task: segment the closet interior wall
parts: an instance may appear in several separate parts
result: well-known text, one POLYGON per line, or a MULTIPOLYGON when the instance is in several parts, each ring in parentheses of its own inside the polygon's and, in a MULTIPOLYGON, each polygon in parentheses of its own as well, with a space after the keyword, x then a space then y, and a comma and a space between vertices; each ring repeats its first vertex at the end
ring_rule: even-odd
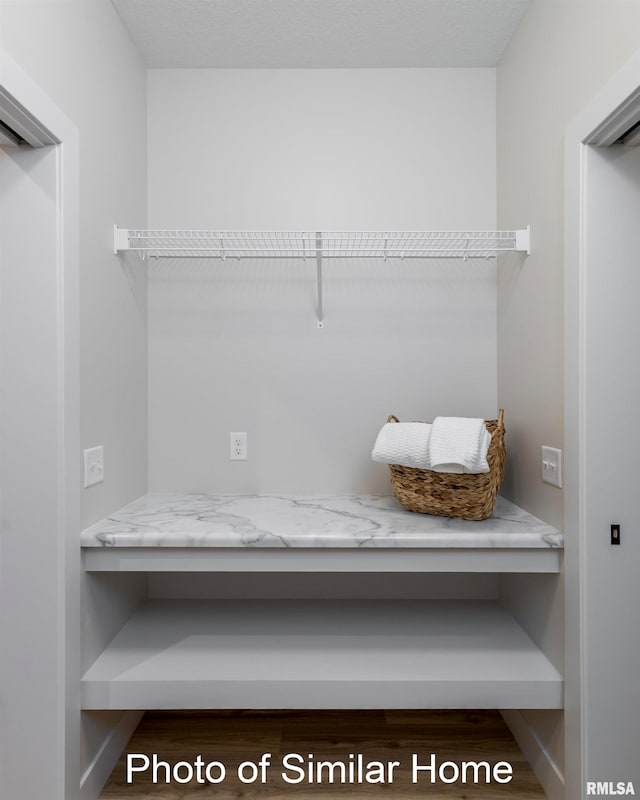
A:
POLYGON ((121 218, 147 222, 146 173, 146 70, 109 0, 100 0, 87 4, 60 1, 29 3, 1 1, 0 43, 77 126, 81 136, 80 207, 80 366, 81 440, 83 448, 102 444, 105 449, 105 481, 82 493, 82 523, 86 527, 145 491, 147 486, 147 390, 146 271, 123 269, 114 262, 110 238, 114 219, 121 218), (112 110, 118 108, 117 123, 112 110))
MULTIPOLYGON (((112 255, 111 232, 114 219, 126 219, 140 226, 147 221, 146 174, 146 69, 109 0, 80 3, 55 0, 28 3, 0 0, 0 45, 77 128, 79 135, 79 310, 79 360, 80 440, 82 448, 105 445, 105 481, 85 491, 74 483, 68 492, 77 492, 84 528, 147 491, 147 303, 146 272, 119 266, 112 255)), ((89 798, 100 776, 101 759, 126 742, 130 713, 69 714, 67 733, 68 763, 75 765, 66 778, 74 793, 82 775, 90 774, 82 795, 89 798)), ((139 601, 140 587, 98 586, 91 576, 81 573, 84 658, 103 648, 139 601), (100 605, 101 621, 96 623, 96 607, 100 605), (101 602, 108 594, 113 602, 101 602)), ((25 531, 25 565, 39 557, 46 559, 46 552, 35 552, 25 531)), ((79 564, 80 554, 75 551, 79 530, 67 531, 75 553, 72 561, 79 564)), ((24 487, 25 497, 37 499, 40 487, 31 483, 24 487)), ((69 674, 80 673, 80 664, 67 662, 69 674)), ((70 619, 81 612, 76 608, 67 610, 70 619)), ((74 629, 67 634, 73 641, 78 634, 74 629)), ((12 641, 2 642, 11 653, 12 641)), ((52 774, 51 797, 56 796, 52 774)), ((58 741, 52 753, 65 745, 58 741)), ((76 573, 66 576, 75 582, 76 573)), ((32 589, 37 597, 37 580, 32 589)))
MULTIPOLYGON (((149 481, 150 491, 238 493, 323 494, 389 493, 389 469, 369 459, 375 436, 391 412, 406 420, 428 420, 439 414, 496 416, 496 260, 333 258, 323 261, 324 328, 316 326, 316 259, 149 259, 143 264, 134 252, 119 257, 149 270, 149 481), (248 432, 248 461, 229 462, 229 431, 248 432)), ((286 230, 495 230, 495 69, 296 70, 153 70, 148 75, 149 229, 286 230)), ((376 576, 317 575, 306 578, 263 576, 212 582, 208 576, 155 574, 148 579, 151 599, 250 597, 380 598, 376 576)), ((384 591, 393 598, 497 598, 497 575, 387 576, 384 591)))
MULTIPOLYGON (((299 260, 149 260, 149 484, 152 491, 214 491, 222 493, 388 493, 388 470, 369 459, 376 433, 391 412, 403 419, 427 420, 438 414, 496 416, 495 261, 330 259, 323 263, 325 327, 317 329, 315 260, 299 260), (229 462, 229 431, 247 431, 249 458, 243 462, 229 462)), ((495 218, 495 69, 297 70, 154 70, 148 74, 148 134, 149 228, 237 230, 493 230, 495 218)), ((133 270, 138 257, 131 252, 125 257, 133 270)))
MULTIPOLYGON (((497 68, 498 227, 525 217, 535 231, 535 245, 524 269, 509 255, 501 259, 498 271, 498 401, 509 412, 508 467, 502 494, 553 525, 563 529, 563 492, 540 481, 540 445, 563 447, 563 375, 564 157, 564 138, 567 125, 638 49, 640 6, 621 0, 603 0, 587 3, 532 2, 497 68)), ((533 577, 501 576, 501 599, 558 668, 562 669, 564 597, 563 576, 548 579, 554 584, 541 592, 541 583, 533 577)), ((552 712, 524 712, 523 720, 545 755, 538 759, 558 792, 563 790, 554 769, 562 776, 565 761, 562 713, 552 712)), ((578 532, 565 529, 566 548, 578 532)), ((568 744, 579 749, 578 740, 568 744)))

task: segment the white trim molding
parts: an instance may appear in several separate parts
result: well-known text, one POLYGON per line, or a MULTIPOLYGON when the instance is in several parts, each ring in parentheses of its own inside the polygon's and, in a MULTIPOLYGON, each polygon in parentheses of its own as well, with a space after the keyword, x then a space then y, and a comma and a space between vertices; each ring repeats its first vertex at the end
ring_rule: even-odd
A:
POLYGON ((125 711, 119 721, 111 730, 85 770, 80 781, 80 800, 96 800, 110 776, 115 764, 119 759, 132 735, 143 717, 143 712, 133 711, 125 711))
POLYGON ((525 757, 531 766, 546 795, 549 800, 565 800, 565 785, 563 773, 533 728, 529 725, 521 711, 512 709, 503 709, 500 713, 525 757))
MULTIPOLYGON (((51 312, 52 325, 51 336, 55 340, 56 360, 54 377, 47 385, 43 401, 56 420, 55 433, 43 447, 43 460, 55 464, 56 486, 48 486, 38 510, 47 519, 46 532, 53 539, 56 556, 46 567, 51 589, 42 595, 41 602, 50 603, 58 635, 57 652, 47 653, 47 662, 56 672, 57 697, 52 697, 48 715, 57 733, 49 740, 59 767, 47 779, 47 795, 53 800, 60 800, 77 796, 79 785, 80 719, 80 562, 78 552, 78 534, 80 526, 79 342, 79 132, 74 124, 4 50, 0 47, 0 116, 28 145, 52 149, 55 160, 55 212, 54 252, 55 278, 42 301, 51 312)), ((24 729, 39 731, 41 720, 24 715, 24 729)), ((31 636, 38 637, 37 622, 33 626, 31 636)), ((12 642, 3 640, 3 646, 10 652, 12 642)), ((25 552, 25 558, 32 558, 32 552, 25 552)), ((3 685, 3 690, 12 691, 12 687, 3 685)))
POLYGON ((585 236, 584 213, 586 190, 585 154, 589 146, 607 146, 616 142, 640 119, 640 50, 605 86, 567 127, 565 134, 565 221, 564 256, 565 329, 564 334, 565 360, 564 402, 565 514, 564 526, 565 540, 565 738, 566 744, 565 777, 567 798, 581 798, 586 779, 585 746, 585 722, 582 705, 584 696, 586 664, 585 633, 585 548, 584 544, 586 491, 584 446, 585 438, 585 236))

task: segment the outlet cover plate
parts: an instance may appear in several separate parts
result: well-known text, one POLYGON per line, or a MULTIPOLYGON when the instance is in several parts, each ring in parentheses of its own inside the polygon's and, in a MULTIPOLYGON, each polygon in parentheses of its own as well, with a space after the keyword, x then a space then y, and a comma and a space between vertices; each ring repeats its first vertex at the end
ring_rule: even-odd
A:
POLYGON ((542 446, 541 451, 541 471, 543 483, 544 482, 562 489, 562 450, 555 448, 546 446, 542 446))
POLYGON ((104 449, 102 445, 84 450, 84 489, 104 481, 104 449))
POLYGON ((247 432, 230 432, 230 460, 247 460, 248 457, 247 452, 247 432))

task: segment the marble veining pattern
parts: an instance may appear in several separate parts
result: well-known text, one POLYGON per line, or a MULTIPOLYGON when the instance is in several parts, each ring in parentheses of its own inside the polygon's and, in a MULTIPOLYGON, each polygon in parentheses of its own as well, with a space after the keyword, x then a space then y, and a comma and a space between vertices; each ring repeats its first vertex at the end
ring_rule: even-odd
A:
POLYGON ((413 513, 404 510, 392 496, 347 495, 323 496, 169 494, 151 493, 138 499, 82 532, 81 547, 187 547, 324 548, 563 548, 563 536, 557 530, 504 499, 499 497, 494 514, 485 521, 470 521, 413 513))

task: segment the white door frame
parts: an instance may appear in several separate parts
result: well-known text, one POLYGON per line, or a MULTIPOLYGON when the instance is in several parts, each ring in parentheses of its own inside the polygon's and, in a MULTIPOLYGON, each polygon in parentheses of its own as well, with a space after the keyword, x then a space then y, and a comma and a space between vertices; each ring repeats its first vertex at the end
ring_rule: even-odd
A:
MULTIPOLYGON (((4 50, 0 47, 0 89, 5 101, 10 98, 36 129, 40 126, 58 142, 55 146, 56 181, 55 290, 48 301, 56 312, 56 367, 57 385, 43 401, 56 411, 57 429, 49 455, 57 465, 58 478, 54 501, 44 511, 50 522, 50 535, 55 538, 58 559, 48 567, 55 571, 56 599, 42 599, 54 603, 60 638, 58 652, 50 657, 56 665, 59 696, 52 699, 51 713, 55 714, 56 740, 49 743, 61 761, 57 774, 42 777, 45 794, 53 800, 78 797, 79 790, 80 714, 80 551, 79 546, 80 512, 79 358, 79 137, 77 128, 4 50)), ((38 729, 38 719, 24 719, 24 736, 38 729)), ((10 649, 12 643, 3 641, 2 646, 10 649)), ((38 752, 30 755, 37 765, 38 752)), ((38 585, 29 588, 37 593, 38 585)))
POLYGON ((585 669, 585 601, 586 589, 584 582, 585 549, 583 545, 585 528, 584 506, 587 492, 585 473, 585 316, 585 238, 584 215, 586 192, 585 154, 588 145, 610 143, 629 128, 632 121, 640 118, 640 51, 591 101, 567 128, 565 139, 565 239, 564 246, 565 334, 564 338, 565 376, 564 392, 565 506, 564 522, 565 534, 565 589, 566 603, 565 626, 565 710, 566 744, 565 781, 567 800, 582 797, 586 781, 584 751, 584 721, 582 715, 585 669))

